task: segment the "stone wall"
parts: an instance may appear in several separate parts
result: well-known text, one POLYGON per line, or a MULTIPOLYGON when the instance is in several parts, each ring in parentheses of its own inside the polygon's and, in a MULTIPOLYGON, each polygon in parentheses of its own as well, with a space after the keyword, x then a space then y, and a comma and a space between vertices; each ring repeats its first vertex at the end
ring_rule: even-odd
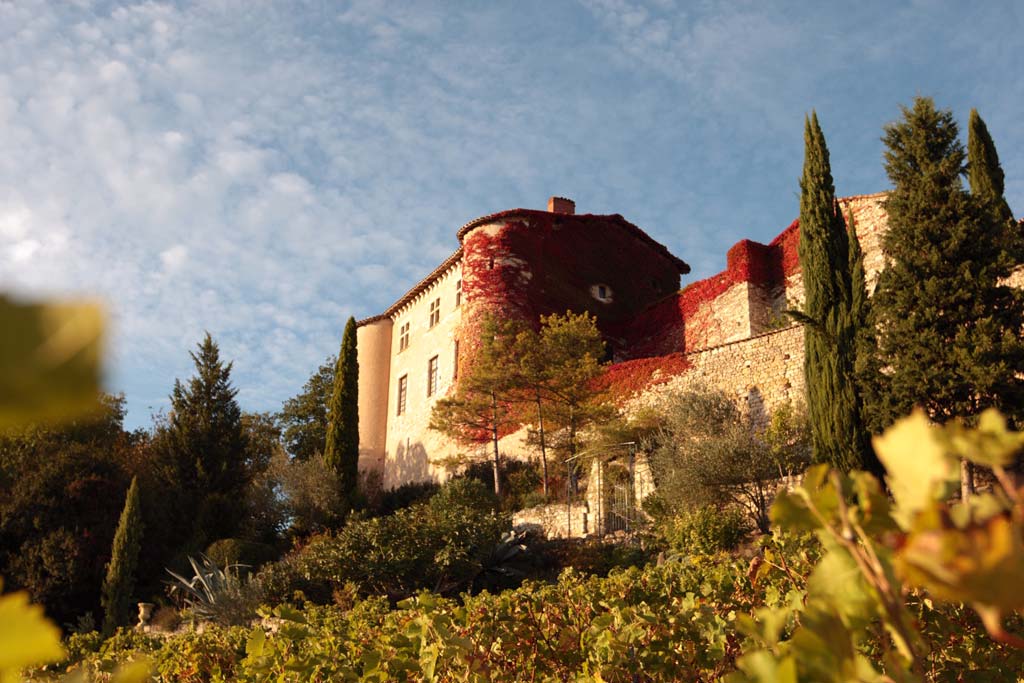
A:
POLYGON ((632 397, 623 406, 625 413, 634 412, 642 407, 659 408, 673 395, 688 390, 704 388, 722 391, 734 398, 758 421, 766 420, 774 408, 787 402, 793 405, 803 404, 805 388, 803 369, 804 347, 804 331, 802 326, 795 325, 738 341, 731 342, 686 354, 689 369, 632 397))
POLYGON ((540 506, 518 511, 513 516, 513 527, 518 531, 533 531, 542 533, 547 538, 579 538, 592 534, 589 506, 585 501, 568 506, 564 503, 559 503, 540 506))

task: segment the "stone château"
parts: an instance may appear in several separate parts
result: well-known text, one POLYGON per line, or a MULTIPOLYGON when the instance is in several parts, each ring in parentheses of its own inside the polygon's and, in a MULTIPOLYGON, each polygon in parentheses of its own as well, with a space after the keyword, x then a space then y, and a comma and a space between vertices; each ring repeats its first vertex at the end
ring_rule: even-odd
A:
MULTIPOLYGON (((785 401, 803 401, 803 329, 788 323, 783 311, 803 299, 803 289, 797 254, 799 225, 796 220, 767 245, 744 239, 728 250, 726 270, 680 288, 681 277, 691 270, 686 263, 620 215, 579 215, 573 201, 553 196, 546 210, 513 209, 478 218, 458 229, 459 249, 382 313, 358 322, 360 469, 379 473, 386 488, 414 481, 445 478, 445 471, 436 462, 455 453, 454 444, 428 428, 433 402, 450 392, 458 380, 459 361, 475 349, 480 322, 488 313, 534 321, 545 314, 587 311, 595 316, 612 361, 603 379, 620 404, 648 401, 694 382, 727 391, 757 414, 785 401)), ((884 263, 879 239, 885 228, 884 193, 840 199, 843 213, 853 213, 870 288, 884 263)))

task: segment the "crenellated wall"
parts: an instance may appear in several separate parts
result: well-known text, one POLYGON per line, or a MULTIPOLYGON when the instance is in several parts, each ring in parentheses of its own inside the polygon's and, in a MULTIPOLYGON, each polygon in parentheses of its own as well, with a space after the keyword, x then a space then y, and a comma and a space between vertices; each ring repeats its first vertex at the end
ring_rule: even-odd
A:
MULTIPOLYGON (((760 415, 782 402, 803 402, 803 332, 800 326, 793 326, 783 311, 803 306, 803 284, 799 266, 799 221, 795 221, 767 245, 743 239, 728 251, 725 271, 692 284, 643 311, 624 327, 628 341, 625 360, 608 368, 604 381, 619 401, 655 402, 674 391, 701 385, 726 391, 760 415)), ((869 293, 873 290, 884 264, 881 240, 887 225, 884 207, 885 192, 839 199, 844 215, 852 214, 862 252, 869 293)))

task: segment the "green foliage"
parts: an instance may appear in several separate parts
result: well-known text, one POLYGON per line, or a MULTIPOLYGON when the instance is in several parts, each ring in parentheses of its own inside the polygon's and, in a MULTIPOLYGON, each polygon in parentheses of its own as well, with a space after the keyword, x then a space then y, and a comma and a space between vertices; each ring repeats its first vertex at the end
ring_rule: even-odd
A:
POLYGON ((659 530, 669 548, 676 553, 697 554, 712 554, 723 551, 733 550, 749 536, 750 526, 748 516, 741 511, 728 507, 702 506, 689 511, 684 511, 661 525, 659 530))
POLYGON ((983 414, 976 429, 957 421, 937 428, 919 410, 875 439, 875 448, 886 469, 894 500, 887 499, 875 478, 861 471, 846 475, 819 465, 807 472, 803 486, 781 493, 772 510, 773 522, 789 529, 815 533, 824 552, 806 580, 806 599, 783 610, 762 609, 737 624, 752 641, 732 681, 759 681, 786 671, 789 680, 957 680, 966 666, 977 679, 1004 680, 1015 678, 1024 659, 1024 638, 1008 628, 1021 629, 1018 612, 1024 605, 1016 588, 1024 577, 1024 501, 1004 470, 1024 444, 1024 434, 1007 431, 1005 420, 992 410, 983 414), (947 503, 961 458, 992 471, 997 489, 957 503, 947 503), (970 603, 978 616, 972 619, 961 603, 970 603), (979 637, 979 626, 988 632, 991 642, 979 637))
POLYGON ((268 483, 273 496, 272 501, 281 506, 281 515, 288 523, 287 530, 290 536, 299 538, 340 526, 348 509, 346 502, 341 499, 341 489, 336 471, 328 467, 322 455, 317 454, 305 460, 289 459, 285 453, 279 452, 274 457, 268 472, 268 483))
POLYGON ((550 446, 565 461, 578 453, 580 431, 612 415, 602 396, 594 387, 593 380, 601 373, 601 361, 605 354, 605 346, 596 324, 596 318, 586 313, 576 314, 568 311, 563 315, 541 316, 539 333, 529 329, 518 333, 514 348, 513 385, 521 400, 536 403, 536 412, 528 412, 528 423, 533 425, 541 442, 542 480, 547 494, 548 475, 545 436, 551 434, 550 446))
POLYGON ((816 114, 805 120, 805 158, 801 182, 799 254, 805 294, 805 303, 802 319, 806 319, 804 368, 807 387, 807 404, 814 458, 846 470, 875 465, 867 431, 862 423, 860 399, 855 381, 857 331, 861 321, 855 306, 854 279, 864 280, 862 272, 854 275, 853 267, 861 267, 849 242, 857 240, 854 232, 848 229, 836 200, 827 147, 816 114))
MULTIPOLYGON (((542 485, 542 472, 535 463, 515 460, 503 460, 500 472, 503 496, 500 502, 502 510, 513 511, 526 507, 524 502, 534 494, 540 494, 540 500, 544 500, 543 494, 539 490, 542 485)), ((493 482, 493 470, 488 463, 477 463, 470 464, 460 476, 476 480, 486 484, 493 482)))
POLYGON ((873 432, 879 430, 918 404, 937 421, 979 415, 986 407, 996 406, 1016 417, 1024 404, 1024 381, 1015 371, 1024 365, 1024 346, 1018 334, 1024 324, 1024 300, 1000 281, 1010 274, 1010 260, 1005 257, 1003 230, 982 198, 970 195, 962 185, 965 156, 951 112, 936 110, 930 98, 917 98, 912 108, 903 108, 904 119, 885 128, 885 167, 894 187, 885 202, 889 227, 882 244, 888 258, 871 305, 872 327, 878 330, 874 370, 868 374, 873 432))
MULTIPOLYGON (((516 422, 512 408, 512 376, 507 370, 517 334, 523 326, 515 321, 500 321, 490 315, 482 321, 480 331, 480 346, 476 354, 462 367, 455 395, 440 398, 434 405, 429 424, 430 429, 438 431, 462 446, 473 448, 489 443, 491 452, 492 480, 495 494, 500 497, 502 493, 500 473, 502 462, 498 441, 503 430, 516 422)), ((464 464, 466 458, 462 457, 455 465, 464 464)))
POLYGON ((780 479, 799 472, 809 459, 806 420, 802 414, 788 407, 781 408, 763 431, 741 413, 732 399, 721 392, 686 392, 674 397, 662 418, 664 427, 653 439, 650 461, 657 487, 646 505, 671 517, 695 507, 730 504, 746 511, 752 523, 763 532, 768 531, 768 509, 780 479))
POLYGON ((528 582, 511 591, 446 598, 423 591, 393 606, 379 597, 360 599, 341 589, 338 606, 277 606, 262 624, 249 627, 210 627, 204 634, 186 633, 163 640, 121 631, 97 650, 93 641, 72 648, 76 669, 96 677, 120 661, 149 659, 159 680, 352 680, 516 681, 520 680, 793 682, 1015 680, 1024 669, 1023 604, 1018 587, 1024 578, 1024 502, 1004 470, 1024 444, 1024 434, 1008 431, 1001 416, 987 412, 974 428, 958 422, 935 428, 919 412, 891 430, 874 446, 888 469, 895 500, 889 501, 872 475, 813 466, 801 486, 782 492, 771 510, 776 532, 762 539, 762 552, 748 564, 725 556, 692 556, 597 577, 567 570, 551 583, 528 582), (966 503, 947 503, 944 472, 955 472, 959 457, 991 470, 997 488, 966 503), (940 475, 921 477, 932 468, 915 463, 921 450, 940 475))
POLYGON ((232 364, 221 362, 217 345, 208 333, 195 353, 190 353, 195 365, 196 375, 185 384, 176 380, 171 396, 171 411, 165 424, 159 425, 154 435, 154 454, 158 462, 161 495, 175 498, 176 507, 195 510, 194 516, 172 515, 169 524, 174 524, 179 543, 194 549, 202 548, 212 539, 231 537, 237 534, 245 510, 237 503, 243 499, 249 476, 247 465, 247 443, 242 425, 242 414, 236 400, 237 391, 231 384, 230 375, 232 364))
POLYGON ((359 437, 358 428, 358 364, 355 319, 350 317, 345 328, 335 373, 331 402, 329 407, 324 456, 326 463, 338 474, 341 498, 350 503, 355 495, 358 479, 359 437))
POLYGON ((209 557, 202 555, 198 561, 192 557, 187 558, 194 573, 191 579, 167 569, 175 581, 171 586, 171 595, 181 600, 194 618, 228 625, 245 623, 254 617, 261 598, 257 585, 251 585, 247 572, 239 571, 247 568, 237 564, 220 567, 209 557))
POLYGON ((315 536, 296 554, 283 560, 280 566, 271 565, 257 575, 256 581, 267 586, 268 595, 276 599, 288 599, 296 590, 321 601, 348 583, 355 584, 363 594, 383 594, 394 600, 405 598, 424 588, 444 593, 467 589, 487 565, 496 546, 509 526, 509 518, 496 512, 497 500, 486 485, 472 479, 457 479, 446 484, 428 502, 401 509, 391 515, 369 519, 352 519, 335 535, 315 536))
POLYGON ((102 604, 104 611, 104 632, 109 635, 119 626, 127 624, 131 618, 132 596, 135 583, 135 575, 143 532, 139 495, 138 479, 133 478, 127 493, 123 510, 114 537, 111 556, 102 590, 102 604))
POLYGON ((997 220, 1005 224, 1013 222, 1013 214, 1004 197, 1004 173, 1001 167, 996 148, 986 125, 975 108, 970 113, 968 128, 968 177, 971 194, 990 206, 997 220))
POLYGON ((425 502, 440 490, 440 484, 431 481, 423 482, 410 482, 383 492, 378 500, 372 505, 368 511, 372 516, 381 516, 388 515, 417 503, 425 502))
POLYGON ((216 565, 222 567, 233 565, 242 565, 254 569, 277 558, 278 552, 273 546, 239 539, 221 539, 209 545, 204 554, 216 565))
POLYGON ((302 461, 324 454, 328 420, 328 406, 332 397, 337 357, 332 356, 323 363, 304 385, 301 393, 285 401, 277 417, 286 449, 293 459, 302 461))
POLYGON ((57 425, 25 425, 0 439, 0 571, 12 589, 26 589, 34 601, 42 603, 50 616, 73 624, 78 617, 91 612, 99 614, 101 589, 115 529, 130 479, 125 467, 132 447, 121 426, 125 408, 121 397, 102 396, 100 411, 57 425))

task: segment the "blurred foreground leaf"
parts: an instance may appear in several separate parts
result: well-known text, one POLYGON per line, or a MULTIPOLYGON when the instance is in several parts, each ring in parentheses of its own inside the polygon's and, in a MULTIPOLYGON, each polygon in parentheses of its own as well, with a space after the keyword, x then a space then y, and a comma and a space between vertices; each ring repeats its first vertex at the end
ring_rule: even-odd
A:
POLYGON ((21 669, 60 660, 65 655, 60 643, 61 635, 60 630, 51 622, 44 617, 42 608, 29 603, 28 593, 18 592, 0 596, 0 683, 11 683, 20 680, 21 669))
POLYGON ((54 421, 74 417, 97 407, 101 370, 103 316, 99 306, 91 303, 61 303, 19 304, 0 296, 0 431, 34 421, 54 421))

